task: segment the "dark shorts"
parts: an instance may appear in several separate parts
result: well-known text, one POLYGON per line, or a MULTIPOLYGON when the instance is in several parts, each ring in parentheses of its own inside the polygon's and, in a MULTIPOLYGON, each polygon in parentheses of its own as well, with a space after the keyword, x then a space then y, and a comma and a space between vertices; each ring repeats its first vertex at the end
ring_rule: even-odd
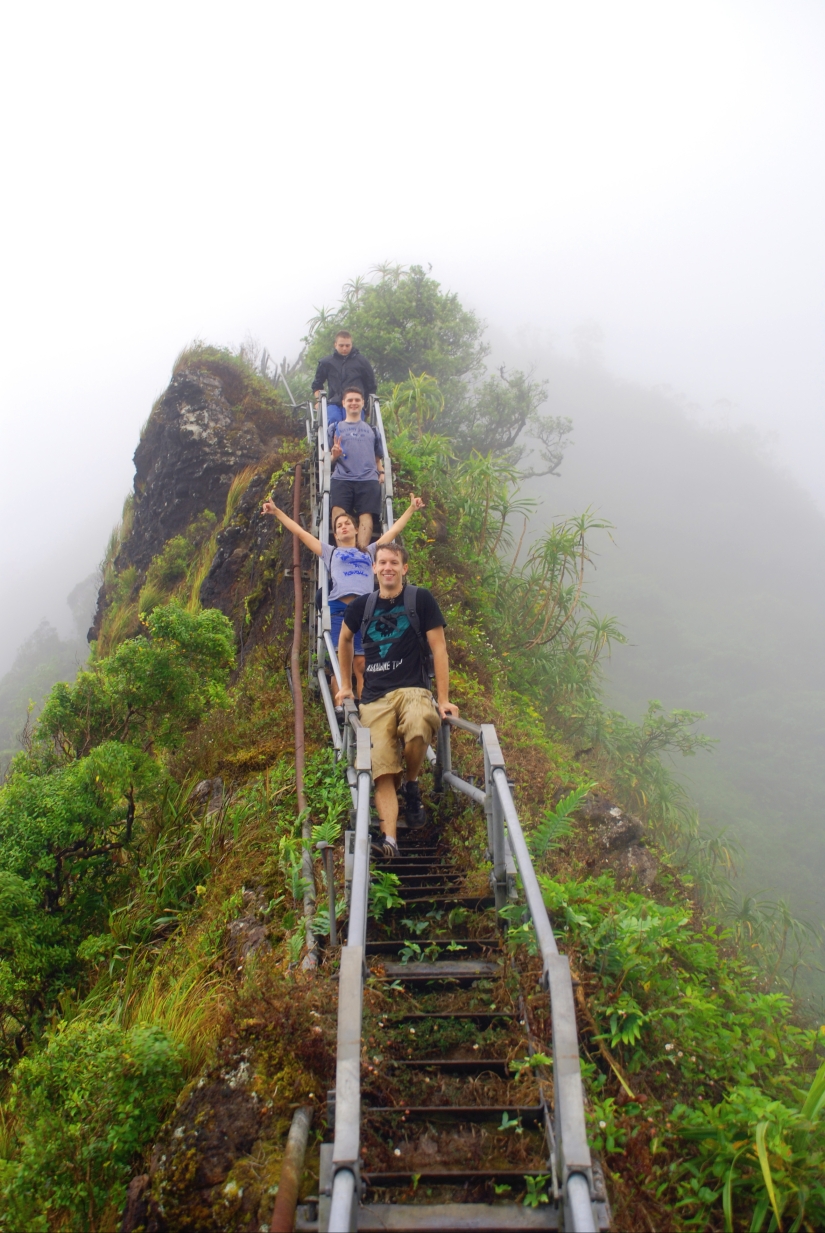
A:
MULTIPOLYGON (((337 653, 343 619, 348 603, 338 600, 330 600, 329 604, 331 623, 331 633, 333 642, 337 653)), ((364 652, 360 630, 354 634, 354 642, 353 651, 354 655, 363 656, 364 652)))
POLYGON ((337 507, 356 517, 363 513, 368 513, 380 521, 381 511, 381 481, 360 481, 338 480, 333 477, 330 482, 330 509, 337 507))

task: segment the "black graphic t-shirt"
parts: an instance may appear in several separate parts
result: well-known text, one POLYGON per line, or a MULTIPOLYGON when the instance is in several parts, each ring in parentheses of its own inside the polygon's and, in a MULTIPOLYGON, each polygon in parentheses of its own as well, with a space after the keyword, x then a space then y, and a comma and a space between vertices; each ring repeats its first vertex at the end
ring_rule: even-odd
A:
MULTIPOLYGON (((364 638, 365 666, 365 682, 362 698, 364 702, 374 701, 391 691, 401 688, 419 688, 423 686, 421 646, 406 613, 402 594, 390 599, 378 599, 364 638)), ((422 638, 431 629, 446 626, 446 622, 433 595, 425 588, 417 588, 416 607, 422 638)), ((344 615, 344 621, 353 634, 360 630, 368 595, 360 595, 349 604, 344 615)))

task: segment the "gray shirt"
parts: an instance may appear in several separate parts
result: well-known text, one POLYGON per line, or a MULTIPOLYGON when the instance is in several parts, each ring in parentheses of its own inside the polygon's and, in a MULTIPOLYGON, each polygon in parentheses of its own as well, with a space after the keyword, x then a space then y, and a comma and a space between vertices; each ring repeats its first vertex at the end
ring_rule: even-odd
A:
POLYGON ((342 446, 343 454, 334 464, 333 478, 359 482, 379 480, 376 462, 377 457, 383 458, 383 448, 380 438, 369 423, 362 421, 351 423, 345 420, 329 426, 329 443, 331 448, 337 438, 342 446))
POLYGON ((325 542, 322 546, 321 556, 330 573, 329 600, 336 600, 346 596, 366 594, 373 589, 374 577, 372 566, 375 557, 377 545, 372 543, 364 552, 356 547, 335 547, 325 542))

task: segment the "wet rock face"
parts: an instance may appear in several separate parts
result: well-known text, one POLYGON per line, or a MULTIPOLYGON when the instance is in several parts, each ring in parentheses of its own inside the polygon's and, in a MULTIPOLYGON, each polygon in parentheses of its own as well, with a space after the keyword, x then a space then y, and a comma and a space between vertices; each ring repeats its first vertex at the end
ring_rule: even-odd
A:
POLYGON ((229 1227, 248 1227, 243 1212, 236 1209, 244 1204, 241 1188, 224 1185, 235 1162, 249 1153, 261 1130, 262 1114, 257 1096, 248 1089, 249 1065, 241 1059, 236 1068, 211 1081, 200 1083, 184 1100, 169 1123, 167 1133, 154 1149, 149 1173, 132 1179, 121 1223, 121 1233, 169 1233, 173 1230, 223 1230, 229 1227))
MULTIPOLYGON (((178 371, 153 410, 134 456, 135 468, 133 519, 131 529, 114 563, 118 573, 135 566, 141 579, 152 560, 170 539, 185 532, 192 522, 208 509, 220 520, 233 479, 248 466, 257 465, 303 436, 303 428, 271 393, 257 398, 250 394, 240 373, 227 362, 211 361, 178 371)), ((97 637, 107 597, 102 588, 89 638, 97 637)))
POLYGON ((617 852, 612 862, 612 867, 620 879, 630 881, 638 887, 648 889, 654 882, 659 870, 659 863, 647 848, 639 844, 631 844, 617 852))
POLYGON ((594 870, 612 869, 619 879, 645 889, 652 885, 658 873, 659 863, 645 844, 645 827, 639 818, 624 812, 603 794, 590 793, 577 814, 591 824, 594 840, 592 857, 587 864, 594 870))
POLYGON ((232 479, 239 471, 276 449, 284 432, 293 435, 295 430, 289 421, 257 420, 231 405, 231 369, 223 376, 207 371, 183 369, 173 379, 152 414, 134 456, 136 470, 134 524, 117 566, 135 565, 142 572, 170 538, 181 533, 206 508, 220 517, 232 479))
MULTIPOLYGON (((217 607, 231 620, 235 628, 239 647, 239 665, 254 646, 269 639, 273 628, 283 629, 294 613, 294 585, 289 572, 292 559, 292 537, 284 532, 274 517, 261 514, 261 504, 269 495, 269 472, 265 468, 250 484, 240 501, 230 524, 218 534, 216 552, 209 571, 201 587, 200 600, 204 608, 217 607)), ((293 491, 291 478, 281 478, 275 489, 276 504, 292 512, 293 491)), ((308 570, 313 557, 305 548, 301 558, 304 571, 308 570)), ((303 506, 307 510, 309 491, 304 467, 303 506)), ((312 602, 314 598, 304 583, 304 599, 312 602)))
POLYGON ((227 950, 231 961, 236 970, 241 971, 245 960, 256 953, 270 950, 265 921, 269 898, 261 888, 251 889, 243 888, 243 915, 227 925, 227 950))

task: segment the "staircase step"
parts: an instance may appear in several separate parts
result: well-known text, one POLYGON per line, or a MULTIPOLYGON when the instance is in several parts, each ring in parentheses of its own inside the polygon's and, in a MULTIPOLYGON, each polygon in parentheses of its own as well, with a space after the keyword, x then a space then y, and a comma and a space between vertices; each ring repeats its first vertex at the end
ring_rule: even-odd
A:
POLYGON ((449 909, 460 907, 473 911, 478 911, 495 906, 495 899, 493 895, 466 896, 459 896, 433 895, 435 896, 410 898, 405 899, 404 907, 393 910, 396 914, 401 911, 406 912, 412 907, 449 909))
POLYGON ((520 1119, 522 1126, 529 1126, 543 1124, 544 1111, 542 1105, 530 1106, 493 1106, 483 1105, 461 1106, 455 1105, 433 1106, 399 1105, 401 1106, 363 1106, 362 1111, 363 1115, 371 1119, 381 1119, 397 1116, 403 1116, 407 1122, 415 1121, 450 1122, 501 1122, 504 1112, 511 1119, 520 1119))
MULTIPOLYGON (((487 1231, 494 1233, 519 1233, 523 1230, 550 1230, 559 1228, 559 1210, 551 1203, 535 1208, 527 1208, 519 1204, 498 1202, 493 1204, 481 1203, 434 1204, 362 1204, 357 1209, 357 1229, 366 1233, 381 1230, 397 1233, 420 1230, 424 1233, 453 1233, 457 1229, 487 1231)), ((307 1207, 298 1207, 295 1227, 296 1233, 317 1233, 319 1221, 307 1218, 307 1207)))
POLYGON ((374 1171, 362 1173, 363 1180, 372 1188, 397 1188, 412 1184, 413 1178, 417 1176, 422 1184, 433 1186, 478 1186, 487 1183, 509 1184, 516 1191, 526 1189, 524 1182, 525 1176, 550 1178, 551 1172, 549 1165, 545 1170, 515 1170, 511 1168, 471 1170, 431 1169, 414 1174, 409 1171, 378 1172, 374 1171))
POLYGON ((492 948, 498 950, 500 945, 500 938, 496 937, 479 939, 442 937, 430 938, 420 936, 388 940, 370 941, 366 943, 366 954, 393 954, 412 942, 421 947, 422 951, 427 947, 434 944, 445 950, 453 943, 475 953, 492 948))
POLYGON ((472 981, 483 979, 494 979, 502 974, 502 965, 494 962, 458 960, 454 961, 438 961, 432 962, 387 963, 383 965, 385 977, 390 980, 413 981, 451 980, 472 981))
POLYGON ((559 1229, 559 1210, 551 1204, 534 1209, 524 1207, 518 1204, 469 1204, 423 1204, 368 1204, 361 1208, 358 1215, 358 1230, 421 1231, 489 1230, 501 1233, 517 1233, 522 1230, 559 1229))
POLYGON ((489 1025, 497 1021, 513 1022, 516 1017, 514 1013, 502 1011, 470 1011, 436 1012, 432 1013, 411 1011, 409 1012, 394 1012, 383 1017, 382 1022, 387 1025, 398 1023, 431 1020, 463 1020, 472 1021, 479 1025, 489 1025))
POLYGON ((416 1059, 386 1059, 382 1064, 383 1066, 404 1067, 411 1069, 432 1069, 459 1074, 472 1074, 486 1071, 498 1074, 506 1078, 511 1076, 508 1058, 418 1058, 416 1059))

